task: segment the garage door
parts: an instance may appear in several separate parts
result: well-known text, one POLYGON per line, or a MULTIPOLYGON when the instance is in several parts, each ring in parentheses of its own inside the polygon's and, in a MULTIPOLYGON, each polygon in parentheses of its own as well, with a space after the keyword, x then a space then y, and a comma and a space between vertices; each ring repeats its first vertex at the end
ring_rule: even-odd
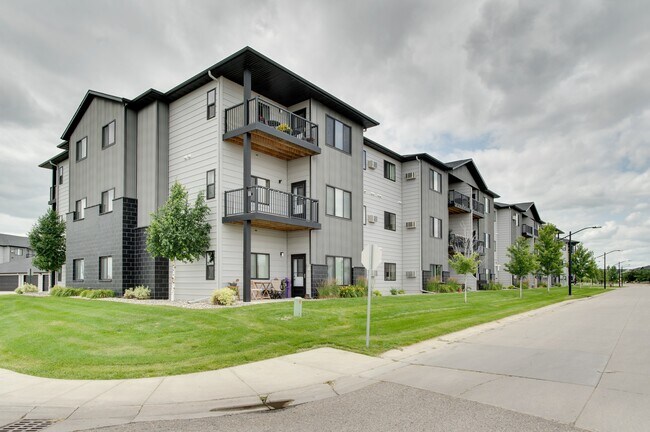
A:
POLYGON ((0 275, 0 291, 11 291, 15 290, 18 286, 18 282, 19 280, 17 275, 0 275))
POLYGON ((42 291, 48 291, 49 289, 49 275, 43 275, 43 280, 42 291))

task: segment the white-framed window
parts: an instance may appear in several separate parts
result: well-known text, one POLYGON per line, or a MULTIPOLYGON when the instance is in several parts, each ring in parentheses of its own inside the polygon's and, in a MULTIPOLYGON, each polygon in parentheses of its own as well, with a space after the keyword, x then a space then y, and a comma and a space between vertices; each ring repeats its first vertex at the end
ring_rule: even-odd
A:
POLYGON ((430 219, 430 236, 434 238, 442 238, 442 221, 440 218, 432 217, 430 219))
POLYGON ((351 128, 347 125, 327 115, 326 120, 326 145, 333 147, 348 154, 351 154, 351 128))
POLYGON ((485 247, 489 249, 490 248, 491 238, 490 233, 485 232, 484 235, 484 239, 485 247))
POLYGON ((101 214, 113 212, 113 203, 115 196, 115 190, 114 188, 107 191, 102 192, 101 197, 100 212, 101 214))
POLYGON ((326 262, 328 269, 328 279, 336 280, 337 285, 351 285, 352 281, 352 273, 351 258, 347 257, 331 256, 326 256, 326 262))
POLYGON ((76 281, 83 281, 85 277, 84 270, 84 259, 74 259, 73 262, 73 280, 76 281))
POLYGON ((76 161, 78 162, 83 160, 87 158, 87 155, 88 141, 87 137, 85 137, 80 140, 76 142, 76 161))
POLYGON ((396 181, 396 165, 388 161, 384 161, 384 178, 388 179, 394 182, 396 181))
POLYGON ((271 180, 255 176, 251 176, 252 180, 253 186, 258 186, 261 188, 255 188, 256 192, 254 196, 254 201, 260 204, 269 204, 270 200, 270 181, 271 180))
POLYGON ((384 229, 387 230, 396 231, 396 225, 397 227, 396 218, 396 214, 389 212, 384 211, 384 229))
POLYGON ((262 253, 252 253, 251 256, 252 257, 251 264, 251 279, 270 279, 270 254, 262 253))
POLYGON ((214 199, 216 195, 216 170, 209 170, 206 174, 206 199, 214 199))
POLYGON ((116 142, 115 137, 116 139, 116 124, 115 119, 102 128, 102 149, 112 146, 116 142))
POLYGON ((326 189, 326 213, 327 215, 339 217, 347 219, 351 219, 351 193, 347 191, 338 188, 327 186, 326 189))
POLYGON ((364 204, 363 209, 363 225, 366 225, 367 221, 367 208, 364 204))
POLYGON ((24 255, 23 254, 23 249, 21 248, 16 248, 15 251, 15 255, 20 256, 24 255))
POLYGON ((216 89, 212 89, 207 92, 206 118, 209 119, 214 118, 216 115, 216 89))
POLYGON ((99 279, 103 281, 108 281, 112 280, 113 274, 113 265, 112 256, 104 256, 99 258, 99 279))
POLYGON ((206 280, 215 280, 215 251, 207 251, 206 254, 206 280))
POLYGON ((364 150, 362 152, 362 165, 364 170, 368 169, 367 168, 367 152, 368 151, 364 150))
POLYGON ((490 213, 490 199, 488 197, 484 197, 485 213, 490 213))
POLYGON ((432 169, 430 169, 429 183, 429 187, 430 189, 440 193, 442 192, 442 177, 440 173, 432 169))
POLYGON ((84 198, 75 202, 75 210, 73 219, 76 220, 81 220, 85 218, 85 209, 87 205, 87 200, 88 199, 84 198))
POLYGON ((64 168, 63 166, 59 166, 58 171, 59 181, 59 185, 63 184, 64 180, 64 168))
POLYGON ((396 281, 396 263, 384 263, 384 280, 387 281, 396 281))

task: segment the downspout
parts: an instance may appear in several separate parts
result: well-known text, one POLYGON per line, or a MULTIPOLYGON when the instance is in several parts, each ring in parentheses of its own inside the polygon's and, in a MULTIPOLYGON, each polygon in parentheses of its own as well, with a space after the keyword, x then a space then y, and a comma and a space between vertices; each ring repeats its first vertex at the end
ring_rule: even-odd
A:
POLYGON ((210 78, 214 81, 217 81, 218 79, 219 78, 215 78, 212 74, 210 70, 208 70, 207 73, 210 78))
MULTIPOLYGON (((421 293, 423 286, 423 267, 422 263, 423 257, 423 246, 422 237, 424 232, 422 222, 422 204, 420 204, 419 213, 419 219, 418 223, 420 228, 420 234, 418 237, 420 253, 419 260, 419 268, 418 275, 419 285, 417 289, 421 293)), ((423 180, 422 173, 422 163, 420 158, 416 155, 416 160, 418 161, 418 165, 420 177, 419 186, 420 203, 424 202, 423 201, 422 190, 422 184, 423 180)))

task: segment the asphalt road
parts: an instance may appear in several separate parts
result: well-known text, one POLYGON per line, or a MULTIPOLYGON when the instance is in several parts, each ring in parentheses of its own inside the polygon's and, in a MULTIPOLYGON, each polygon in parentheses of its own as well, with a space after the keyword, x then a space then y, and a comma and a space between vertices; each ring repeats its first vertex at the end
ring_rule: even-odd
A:
POLYGON ((93 430, 99 432, 129 432, 142 431, 171 432, 226 431, 235 432, 278 431, 293 432, 317 431, 328 432, 356 431, 360 432, 401 431, 453 432, 457 431, 490 432, 504 431, 551 432, 580 431, 575 428, 539 418, 475 402, 451 397, 397 384, 382 382, 345 395, 280 410, 250 413, 200 419, 136 423, 93 430))

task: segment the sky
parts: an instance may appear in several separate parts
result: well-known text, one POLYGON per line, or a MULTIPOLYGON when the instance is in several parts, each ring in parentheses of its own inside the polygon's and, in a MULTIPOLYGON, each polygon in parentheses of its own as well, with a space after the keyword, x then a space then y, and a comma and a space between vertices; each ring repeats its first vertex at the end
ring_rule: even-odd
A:
POLYGON ((164 92, 245 46, 250 46, 381 122, 380 126, 367 130, 366 136, 400 153, 426 152, 443 161, 473 158, 487 184, 506 203, 534 201, 542 218, 567 232, 598 224, 603 228, 584 231, 575 236, 597 255, 617 248, 624 251, 607 256, 610 264, 624 259, 627 267, 650 264, 650 24, 650 2, 636 1, 446 1, 293 1, 58 1, 2 0, 0 8, 0 232, 24 235, 46 209, 51 173, 37 165, 57 153, 60 137, 88 88, 132 99, 150 87, 164 92))

